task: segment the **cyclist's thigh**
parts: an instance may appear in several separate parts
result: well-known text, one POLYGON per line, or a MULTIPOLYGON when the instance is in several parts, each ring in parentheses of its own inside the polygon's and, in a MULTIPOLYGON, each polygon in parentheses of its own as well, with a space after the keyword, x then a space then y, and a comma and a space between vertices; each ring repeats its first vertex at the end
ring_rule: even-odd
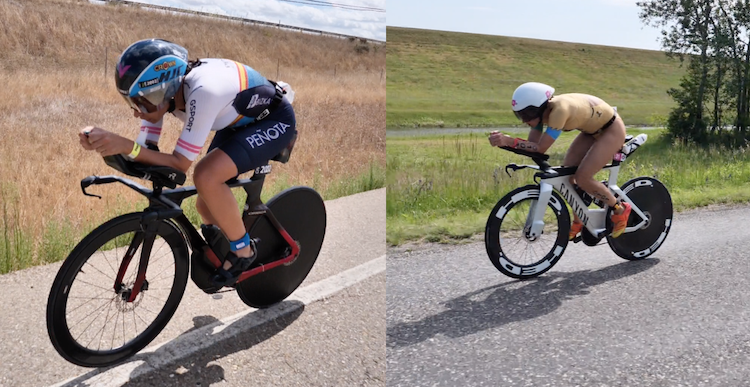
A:
POLYGON ((220 148, 218 150, 212 151, 199 161, 195 168, 194 177, 196 184, 202 183, 215 182, 222 183, 238 175, 239 173, 236 167, 236 163, 220 148))
POLYGON ((564 158, 563 165, 571 167, 580 165, 581 162, 595 141, 592 136, 584 133, 580 133, 572 142, 564 158))
POLYGON ((580 164, 576 174, 577 178, 591 178, 607 164, 612 161, 614 155, 623 145, 625 137, 625 127, 620 117, 598 137, 580 164))

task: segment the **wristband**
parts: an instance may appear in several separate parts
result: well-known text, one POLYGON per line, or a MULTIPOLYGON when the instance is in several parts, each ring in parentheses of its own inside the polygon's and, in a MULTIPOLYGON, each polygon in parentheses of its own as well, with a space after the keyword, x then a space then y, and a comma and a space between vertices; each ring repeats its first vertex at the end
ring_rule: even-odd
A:
POLYGON ((141 146, 139 143, 135 142, 132 150, 127 156, 130 160, 134 160, 139 154, 141 150, 141 146))

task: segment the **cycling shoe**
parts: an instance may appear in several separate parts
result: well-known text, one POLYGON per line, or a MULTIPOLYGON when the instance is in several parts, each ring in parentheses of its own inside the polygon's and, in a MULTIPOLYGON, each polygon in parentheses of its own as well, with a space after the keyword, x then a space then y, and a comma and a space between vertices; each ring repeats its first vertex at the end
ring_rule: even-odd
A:
POLYGON ((624 211, 620 214, 612 213, 611 218, 613 225, 612 238, 616 238, 620 236, 625 230, 627 226, 627 222, 631 211, 631 205, 624 202, 620 204, 624 207, 624 211))
POLYGON ((231 268, 226 269, 222 266, 216 269, 216 273, 212 278, 214 285, 221 287, 234 285, 237 281, 242 273, 250 267, 254 261, 257 255, 256 244, 254 239, 251 239, 251 248, 253 253, 250 257, 244 258, 237 257, 232 251, 224 258, 231 263, 231 268))
POLYGON ((578 221, 573 221, 570 227, 569 236, 569 240, 573 240, 582 231, 583 227, 584 226, 582 222, 578 221))

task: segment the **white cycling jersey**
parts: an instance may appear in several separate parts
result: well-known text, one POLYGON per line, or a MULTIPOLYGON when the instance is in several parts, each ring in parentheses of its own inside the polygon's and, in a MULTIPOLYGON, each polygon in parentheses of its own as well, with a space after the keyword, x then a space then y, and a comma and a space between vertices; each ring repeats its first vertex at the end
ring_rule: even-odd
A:
MULTIPOLYGON (((176 110, 172 113, 184 123, 182 131, 174 150, 194 162, 205 144, 210 132, 227 128, 243 126, 255 122, 254 118, 239 115, 232 104, 239 92, 251 88, 262 85, 272 85, 267 79, 251 68, 238 62, 225 59, 201 59, 201 64, 191 70, 185 78, 183 91, 186 104, 185 111, 176 110)), ((136 142, 144 146, 146 142, 158 142, 163 124, 163 119, 155 124, 142 119, 140 132, 136 142)))

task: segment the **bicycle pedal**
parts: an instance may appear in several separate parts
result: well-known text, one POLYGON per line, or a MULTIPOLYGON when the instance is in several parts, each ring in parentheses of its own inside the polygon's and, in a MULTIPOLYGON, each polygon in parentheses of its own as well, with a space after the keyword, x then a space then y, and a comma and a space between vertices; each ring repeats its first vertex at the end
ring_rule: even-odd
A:
POLYGON ((582 237, 580 234, 578 235, 571 240, 571 242, 576 243, 578 243, 582 241, 582 237))

